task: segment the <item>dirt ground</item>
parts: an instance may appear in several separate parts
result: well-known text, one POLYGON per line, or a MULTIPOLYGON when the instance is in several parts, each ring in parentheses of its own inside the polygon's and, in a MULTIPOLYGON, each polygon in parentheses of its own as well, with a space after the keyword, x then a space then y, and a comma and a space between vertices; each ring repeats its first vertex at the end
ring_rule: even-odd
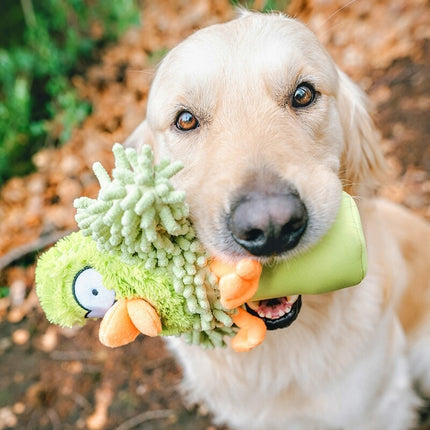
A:
MULTIPOLYGON (((144 117, 148 90, 156 65, 164 53, 197 28, 230 19, 235 13, 228 0, 191 0, 180 2, 168 0, 146 0, 143 7, 143 27, 129 31, 119 42, 103 53, 101 62, 73 80, 78 90, 94 104, 93 112, 64 147, 44 150, 35 156, 37 172, 24 178, 14 178, 0 190, 0 286, 8 286, 9 294, 0 300, 0 429, 75 429, 216 430, 209 417, 196 408, 186 408, 179 391, 181 372, 161 339, 140 337, 130 345, 112 350, 101 345, 97 339, 98 322, 90 322, 82 329, 61 329, 48 323, 39 307, 34 291, 34 259, 44 248, 69 231, 75 229, 73 200, 82 195, 95 196, 98 190, 97 182, 91 172, 91 164, 98 159, 106 166, 111 166, 110 148, 115 141, 122 141, 144 117)), ((405 205, 430 220, 430 147, 429 143, 430 73, 430 12, 428 0, 408 0, 403 2, 358 0, 350 4, 346 1, 293 0, 288 11, 309 24, 342 68, 367 91, 375 107, 375 119, 382 133, 382 144, 391 170, 391 181, 382 187, 381 194, 405 205)), ((421 430, 430 429, 430 424, 423 423, 421 430)))

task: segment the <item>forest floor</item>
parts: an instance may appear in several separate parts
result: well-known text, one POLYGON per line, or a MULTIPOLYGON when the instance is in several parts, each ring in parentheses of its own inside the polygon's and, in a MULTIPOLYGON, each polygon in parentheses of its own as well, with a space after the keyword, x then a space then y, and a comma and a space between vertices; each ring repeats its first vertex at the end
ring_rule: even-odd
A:
MULTIPOLYGON (((90 322, 82 329, 61 329, 48 323, 40 309, 34 290, 34 259, 45 247, 75 228, 73 200, 82 195, 95 196, 99 186, 91 171, 92 162, 99 160, 108 168, 112 165, 110 150, 114 142, 123 140, 144 117, 149 86, 156 66, 164 53, 193 31, 201 27, 232 18, 235 12, 227 0, 191 0, 180 2, 169 0, 148 0, 144 2, 142 28, 132 29, 115 45, 104 51, 100 63, 90 68, 85 75, 73 77, 73 81, 83 96, 88 98, 94 106, 92 114, 63 147, 46 149, 35 155, 36 172, 26 177, 12 179, 0 191, 0 284, 9 287, 9 294, 0 300, 0 429, 113 429, 124 430, 138 428, 148 430, 180 429, 217 430, 202 410, 185 408, 178 386, 182 373, 161 339, 140 337, 130 345, 112 350, 106 348, 97 341, 98 322, 90 322)), ((427 0, 410 0, 402 2, 358 0, 343 8, 347 1, 293 0, 289 12, 307 22, 326 46, 338 64, 369 94, 375 108, 375 119, 382 133, 382 144, 391 172, 390 182, 381 188, 381 195, 405 205, 430 220, 430 147, 429 143, 430 75, 430 13, 427 0)), ((428 422, 421 429, 430 429, 428 422)))

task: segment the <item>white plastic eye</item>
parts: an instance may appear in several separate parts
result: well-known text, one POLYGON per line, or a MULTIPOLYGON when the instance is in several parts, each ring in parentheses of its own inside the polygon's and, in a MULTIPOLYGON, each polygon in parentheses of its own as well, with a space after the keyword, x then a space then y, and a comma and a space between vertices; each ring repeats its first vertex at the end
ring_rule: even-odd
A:
POLYGON ((83 309, 88 310, 86 317, 97 318, 102 318, 110 307, 115 303, 115 291, 107 289, 103 284, 102 275, 91 267, 86 267, 76 274, 73 283, 73 293, 76 300, 83 309))

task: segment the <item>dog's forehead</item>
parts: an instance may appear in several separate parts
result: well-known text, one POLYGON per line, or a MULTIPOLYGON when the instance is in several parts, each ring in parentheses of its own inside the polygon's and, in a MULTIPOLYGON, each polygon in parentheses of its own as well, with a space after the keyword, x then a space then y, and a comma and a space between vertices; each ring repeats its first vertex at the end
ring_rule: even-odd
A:
POLYGON ((260 66, 266 69, 271 67, 284 67, 286 62, 292 65, 301 61, 290 61, 296 59, 306 59, 310 64, 327 60, 326 52, 315 36, 306 26, 295 20, 281 15, 277 15, 254 13, 249 13, 242 17, 226 23, 214 25, 202 29, 191 35, 170 52, 160 68, 160 73, 187 73, 187 78, 191 72, 197 77, 215 75, 220 77, 220 70, 227 67, 230 72, 234 66, 245 68, 250 66, 254 69, 260 66))
MULTIPOLYGON (((170 51, 159 67, 152 86, 149 103, 153 108, 148 111, 163 110, 166 117, 170 117, 169 107, 173 110, 180 106, 193 107, 192 100, 203 110, 209 111, 220 94, 246 94, 260 89, 274 93, 297 84, 297 80, 312 74, 315 74, 313 81, 323 81, 334 75, 333 70, 334 65, 331 59, 314 34, 302 23, 279 14, 246 13, 246 15, 226 23, 209 26, 194 33, 170 51)), ((335 83, 321 83, 328 87, 334 87, 335 83)))

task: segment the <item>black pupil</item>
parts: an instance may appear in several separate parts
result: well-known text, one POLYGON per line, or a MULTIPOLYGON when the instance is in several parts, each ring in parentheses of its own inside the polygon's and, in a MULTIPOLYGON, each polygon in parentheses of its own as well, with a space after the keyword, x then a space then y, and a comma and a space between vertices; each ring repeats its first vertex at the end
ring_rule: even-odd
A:
POLYGON ((95 289, 91 289, 93 290, 91 291, 93 296, 97 296, 99 294, 98 290, 94 288, 95 289))
POLYGON ((179 117, 177 122, 178 128, 186 130, 191 129, 195 127, 196 125, 196 120, 194 116, 189 112, 183 112, 179 117))
POLYGON ((306 86, 302 86, 297 88, 295 93, 294 95, 294 99, 297 104, 303 106, 309 104, 313 99, 313 93, 311 89, 306 86))

